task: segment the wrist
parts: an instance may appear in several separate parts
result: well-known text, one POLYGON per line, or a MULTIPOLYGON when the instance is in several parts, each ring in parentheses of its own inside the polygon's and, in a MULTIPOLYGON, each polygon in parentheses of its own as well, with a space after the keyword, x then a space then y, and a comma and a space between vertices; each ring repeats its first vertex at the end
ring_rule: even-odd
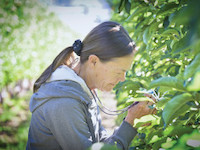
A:
POLYGON ((131 125, 133 126, 134 124, 134 119, 127 116, 124 118, 124 122, 125 121, 131 125))

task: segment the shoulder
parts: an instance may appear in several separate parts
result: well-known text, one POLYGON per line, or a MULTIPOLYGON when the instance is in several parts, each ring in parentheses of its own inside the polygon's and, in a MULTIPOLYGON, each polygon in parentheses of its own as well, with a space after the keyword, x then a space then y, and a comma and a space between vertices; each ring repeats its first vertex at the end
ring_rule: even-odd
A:
POLYGON ((74 99, 70 98, 66 98, 54 99, 53 98, 47 102, 42 106, 38 110, 42 112, 45 119, 47 122, 47 120, 51 122, 52 121, 57 121, 62 120, 71 121, 75 118, 82 120, 85 120, 85 118, 87 114, 87 109, 85 105, 79 100, 74 99))
POLYGON ((80 84, 76 82, 68 80, 59 80, 61 81, 56 81, 48 82, 44 84, 40 87, 40 90, 45 90, 43 89, 47 90, 51 90, 49 91, 53 90, 55 91, 59 90, 59 92, 62 91, 77 90, 75 91, 79 90, 77 91, 83 91, 83 90, 80 84))
POLYGON ((73 98, 63 97, 65 98, 52 98, 45 104, 43 109, 48 109, 46 108, 53 110, 67 110, 65 109, 70 110, 76 108, 80 108, 84 107, 84 105, 80 100, 73 98))
POLYGON ((44 84, 41 88, 39 92, 45 94, 43 95, 48 95, 49 97, 56 98, 66 98, 77 99, 84 103, 89 104, 91 102, 91 98, 89 96, 83 89, 79 83, 73 81, 67 80, 64 80, 60 81, 55 81, 47 83, 44 84))
POLYGON ((35 109, 37 113, 41 112, 40 113, 46 116, 52 115, 56 117, 56 116, 69 114, 76 113, 84 113, 84 115, 86 110, 87 112, 88 107, 91 103, 91 100, 89 96, 84 92, 82 88, 78 83, 71 81, 66 81, 62 80, 64 81, 56 81, 44 84, 39 90, 37 96, 35 94, 34 101, 38 103, 41 102, 40 106, 35 109))

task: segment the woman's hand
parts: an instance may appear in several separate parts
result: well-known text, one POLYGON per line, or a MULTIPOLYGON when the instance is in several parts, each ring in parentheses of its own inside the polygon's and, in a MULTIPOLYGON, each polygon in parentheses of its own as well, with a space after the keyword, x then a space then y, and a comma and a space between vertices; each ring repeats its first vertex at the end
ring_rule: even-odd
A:
MULTIPOLYGON (((137 103, 139 104, 133 105, 133 106, 129 108, 128 113, 125 119, 125 121, 132 125, 134 125, 134 120, 137 118, 138 119, 142 117, 143 116, 150 114, 154 114, 156 113, 156 109, 155 108, 153 109, 149 108, 149 106, 153 105, 153 102, 145 101, 141 102, 137 103)), ((150 98, 155 102, 156 99, 151 95, 150 94, 146 94, 144 95, 150 98)))

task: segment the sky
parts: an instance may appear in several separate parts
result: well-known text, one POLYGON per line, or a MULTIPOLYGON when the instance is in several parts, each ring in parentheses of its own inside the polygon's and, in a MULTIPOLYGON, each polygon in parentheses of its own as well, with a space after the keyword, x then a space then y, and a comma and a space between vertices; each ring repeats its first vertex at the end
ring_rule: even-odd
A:
POLYGON ((86 35, 90 30, 101 22, 110 20, 111 13, 111 9, 109 5, 106 1, 107 0, 51 0, 54 1, 49 6, 49 10, 54 12, 54 13, 58 15, 58 16, 64 24, 68 26, 80 35, 80 38, 82 38, 86 36, 86 35))

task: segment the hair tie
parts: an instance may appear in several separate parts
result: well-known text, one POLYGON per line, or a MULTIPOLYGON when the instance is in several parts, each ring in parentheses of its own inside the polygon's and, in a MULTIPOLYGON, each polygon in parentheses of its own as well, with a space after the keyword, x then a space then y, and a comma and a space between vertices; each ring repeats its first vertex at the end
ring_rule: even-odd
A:
POLYGON ((83 47, 83 45, 81 41, 82 40, 77 39, 79 40, 76 40, 73 44, 73 51, 79 56, 80 56, 82 47, 83 47))

